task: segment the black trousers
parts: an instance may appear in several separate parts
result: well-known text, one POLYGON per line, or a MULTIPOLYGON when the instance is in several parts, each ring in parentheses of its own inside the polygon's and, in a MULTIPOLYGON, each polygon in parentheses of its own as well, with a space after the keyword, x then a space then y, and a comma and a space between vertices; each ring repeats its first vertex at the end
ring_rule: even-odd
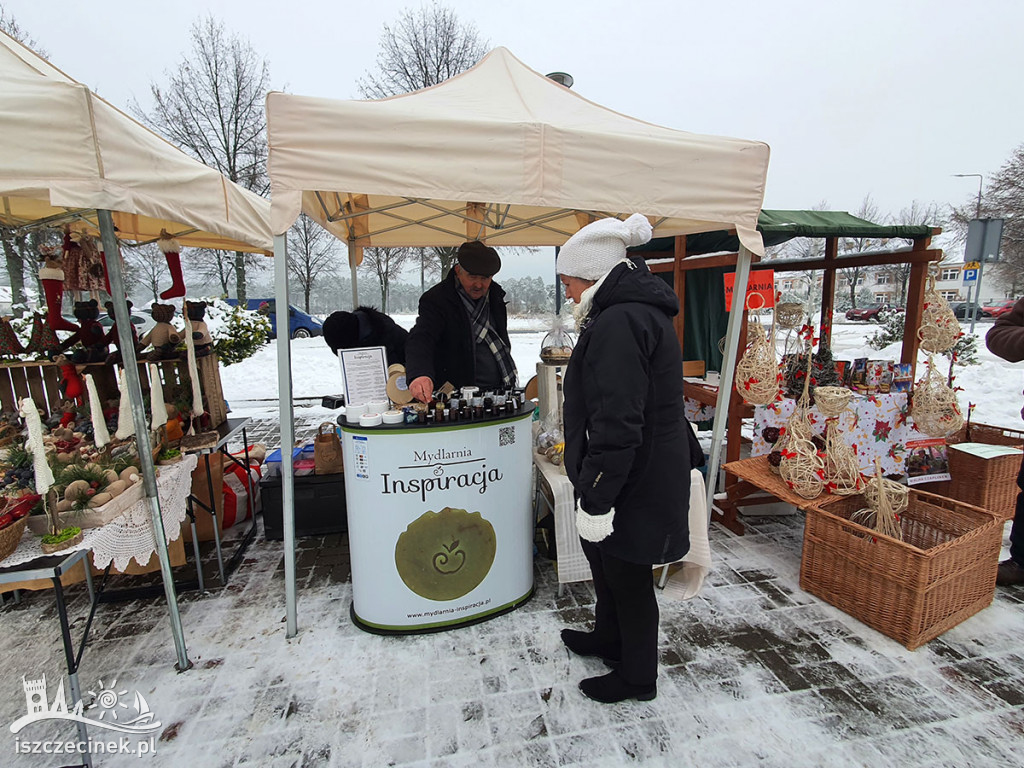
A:
POLYGON ((622 658, 618 673, 626 682, 642 686, 653 685, 657 680, 659 612, 655 595, 652 566, 627 562, 602 551, 599 545, 581 539, 583 550, 591 568, 596 596, 594 637, 600 646, 608 649, 609 656, 622 658))
POLYGON ((1017 497, 1016 506, 1010 536, 1010 556, 1017 564, 1024 565, 1024 456, 1017 479, 1017 484, 1020 491, 1017 497))

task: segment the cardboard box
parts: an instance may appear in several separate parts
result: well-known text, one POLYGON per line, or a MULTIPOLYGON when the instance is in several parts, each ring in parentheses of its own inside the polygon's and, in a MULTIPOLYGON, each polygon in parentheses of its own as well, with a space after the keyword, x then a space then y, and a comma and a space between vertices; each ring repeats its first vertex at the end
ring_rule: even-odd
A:
MULTIPOLYGON (((209 454, 210 475, 213 481, 213 491, 218 529, 223 530, 223 462, 220 452, 209 454)), ((212 509, 206 469, 206 456, 201 455, 192 476, 192 485, 191 494, 212 509)), ((197 504, 193 504, 198 538, 201 542, 214 540, 213 518, 211 514, 197 504)), ((184 525, 184 537, 187 542, 192 542, 191 528, 187 519, 184 525)))

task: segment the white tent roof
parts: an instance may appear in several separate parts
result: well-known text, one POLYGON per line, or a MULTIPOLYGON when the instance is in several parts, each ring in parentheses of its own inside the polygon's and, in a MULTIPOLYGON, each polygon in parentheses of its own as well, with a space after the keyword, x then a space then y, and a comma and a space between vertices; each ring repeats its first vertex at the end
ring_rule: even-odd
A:
POLYGON ((193 159, 99 97, 6 34, 0 35, 0 223, 15 226, 44 221, 96 231, 94 210, 111 210, 120 238, 146 242, 158 238, 161 229, 167 229, 185 245, 245 251, 272 250, 268 201, 227 180, 221 173, 193 159))
POLYGON ((735 227, 743 244, 756 253, 764 252, 756 227, 763 196, 770 149, 764 143, 693 134, 654 125, 605 109, 526 66, 504 48, 496 48, 472 69, 429 89, 376 101, 343 101, 270 93, 267 100, 273 232, 283 234, 303 210, 337 235, 359 246, 451 246, 476 237, 494 245, 559 245, 591 218, 640 212, 650 217, 657 237, 735 227))

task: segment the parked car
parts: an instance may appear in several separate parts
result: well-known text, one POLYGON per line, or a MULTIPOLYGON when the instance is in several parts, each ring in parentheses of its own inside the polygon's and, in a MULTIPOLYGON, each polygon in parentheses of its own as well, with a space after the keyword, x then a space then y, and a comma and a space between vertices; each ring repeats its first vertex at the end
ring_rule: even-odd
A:
POLYGON ((970 303, 965 301, 948 302, 950 307, 953 311, 955 316, 958 320, 964 320, 968 318, 970 307, 970 303))
POLYGON ((995 319, 1010 312, 1018 299, 1008 299, 999 303, 991 305, 986 305, 981 307, 981 316, 995 319))
POLYGON ((859 321, 882 322, 891 313, 904 311, 903 307, 895 307, 885 304, 873 304, 868 306, 847 310, 846 315, 846 320, 859 321))
MULTIPOLYGON (((289 305, 289 330, 291 338, 306 338, 323 335, 323 329, 320 321, 292 305, 289 305)), ((247 300, 247 309, 257 311, 264 303, 269 305, 270 311, 268 316, 271 323, 271 338, 276 338, 277 333, 276 300, 272 298, 256 298, 247 300)), ((237 306, 237 299, 226 299, 227 303, 232 306, 237 306)))

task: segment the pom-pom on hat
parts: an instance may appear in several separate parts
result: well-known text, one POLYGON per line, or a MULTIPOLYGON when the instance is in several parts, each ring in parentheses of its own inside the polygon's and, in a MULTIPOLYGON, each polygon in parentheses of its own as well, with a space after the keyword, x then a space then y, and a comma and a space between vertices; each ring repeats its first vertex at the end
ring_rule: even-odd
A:
POLYGON ((479 241, 468 241, 459 246, 457 253, 457 259, 460 266, 468 273, 481 276, 493 276, 501 269, 501 261, 495 249, 479 241))
POLYGON ((639 245, 650 241, 653 230, 646 217, 641 214, 633 214, 624 221, 613 218, 605 218, 591 223, 579 230, 561 246, 556 262, 556 270, 559 274, 591 281, 599 280, 627 255, 626 248, 639 245))

